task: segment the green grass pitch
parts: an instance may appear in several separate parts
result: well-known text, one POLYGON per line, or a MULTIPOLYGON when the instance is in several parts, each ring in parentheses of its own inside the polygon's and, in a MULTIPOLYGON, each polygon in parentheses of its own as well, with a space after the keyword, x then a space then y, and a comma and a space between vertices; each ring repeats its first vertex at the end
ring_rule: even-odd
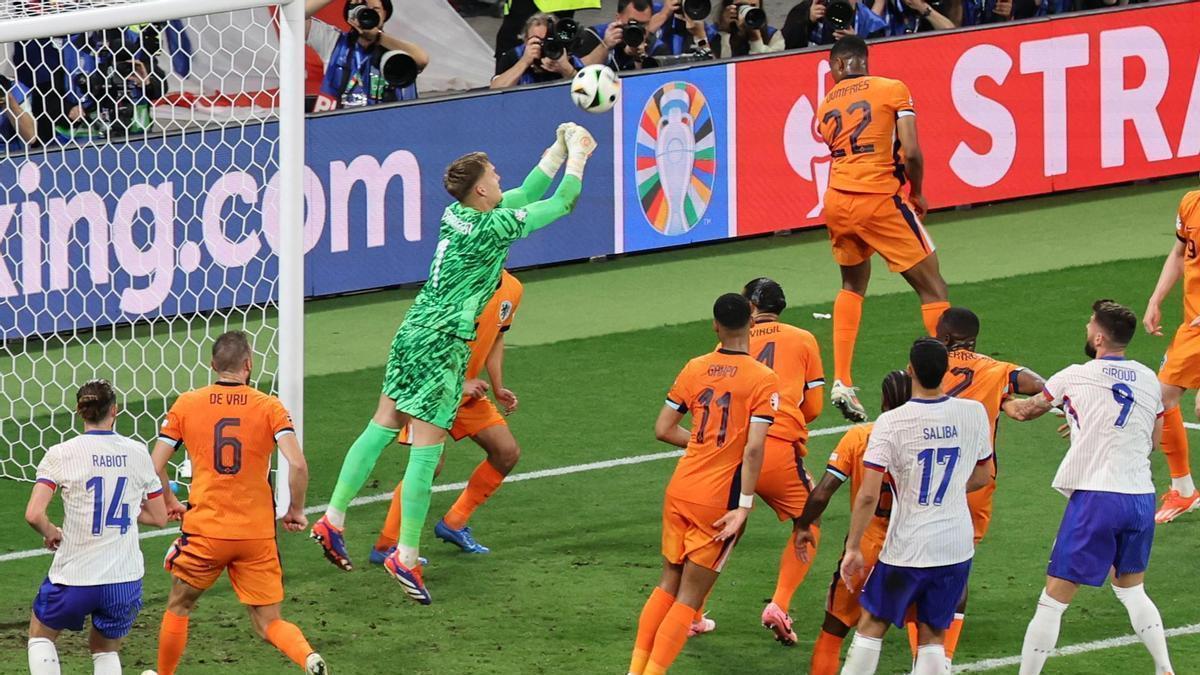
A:
MULTIPOLYGON (((358 569, 344 574, 325 562, 317 545, 301 535, 280 534, 288 596, 283 609, 327 658, 333 673, 624 673, 640 606, 659 575, 660 500, 674 460, 657 460, 506 484, 472 519, 477 538, 494 550, 489 556, 466 556, 432 538, 432 524, 456 497, 455 490, 436 493, 424 542, 433 606, 411 604, 384 571, 367 565, 367 554, 387 507, 383 501, 351 508, 347 538, 358 569)), ((781 280, 792 304, 783 319, 814 331, 828 355, 830 323, 812 316, 827 311, 838 284, 822 231, 521 273, 527 293, 512 333, 506 367, 508 384, 521 396, 522 408, 510 421, 524 451, 518 473, 670 451, 653 439, 652 426, 663 396, 682 363, 715 343, 706 313, 714 296, 764 273, 781 280)), ((972 307, 982 317, 981 351, 1029 366, 1045 376, 1083 357, 1084 325, 1092 299, 1111 296, 1142 311, 1170 242, 1174 208, 1189 179, 1033 200, 930 217, 954 303, 972 307)), ((955 663, 961 666, 1017 655, 1041 585, 1048 553, 1065 501, 1048 486, 1065 447, 1049 419, 1022 425, 1004 420, 999 433, 1000 481, 992 530, 976 554, 966 626, 955 663)), ((689 642, 674 668, 678 673, 804 673, 823 614, 824 596, 847 528, 848 496, 841 493, 824 520, 822 550, 791 608, 800 645, 782 649, 757 622, 774 586, 777 558, 790 530, 763 507, 755 513, 708 606, 719 630, 689 642)), ((305 445, 313 468, 309 504, 327 502, 344 452, 373 409, 384 351, 412 293, 403 290, 309 304, 305 445)), ((193 617, 182 673, 290 673, 295 667, 254 635, 227 582, 221 581, 201 602, 193 617)), ((915 297, 880 266, 865 311, 855 368, 869 410, 878 409, 877 382, 888 369, 903 366, 909 342, 922 331, 915 297)), ((1169 628, 1200 624, 1194 590, 1200 515, 1159 528, 1147 585, 1169 628)), ((28 608, 50 558, 0 561, 0 673, 23 672, 28 608)), ((145 608, 122 653, 127 673, 151 668, 169 577, 158 566, 171 537, 144 539, 147 567, 145 608)), ((1124 609, 1108 589, 1082 591, 1064 619, 1060 647, 1126 636, 1131 632, 1124 609)), ((1153 665, 1139 643, 1053 658, 1047 673, 1149 672, 1153 665)), ((35 549, 40 541, 20 519, 29 484, 0 483, 0 551, 35 549)), ((405 453, 397 447, 386 452, 362 496, 389 492, 403 471, 405 453)), ((483 454, 468 442, 450 446, 441 483, 463 481, 483 454)), ((1200 636, 1191 632, 1170 639, 1173 660, 1180 673, 1200 669, 1200 636)), ((78 634, 59 640, 65 672, 89 672, 86 646, 78 634)), ((906 638, 894 631, 886 640, 880 673, 906 672, 906 638)), ((1167 341, 1139 334, 1131 355, 1155 367, 1167 341)), ((827 434, 813 439, 808 467, 818 475, 839 435, 827 434)), ((816 429, 844 424, 828 405, 816 429)), ((1180 319, 1177 293, 1165 306, 1169 326, 1180 319)), ((1155 456, 1156 481, 1166 484, 1165 465, 1155 456)), ((1016 673, 1012 665, 987 672, 1016 673)), ((1194 421, 1189 397, 1184 418, 1194 421)))

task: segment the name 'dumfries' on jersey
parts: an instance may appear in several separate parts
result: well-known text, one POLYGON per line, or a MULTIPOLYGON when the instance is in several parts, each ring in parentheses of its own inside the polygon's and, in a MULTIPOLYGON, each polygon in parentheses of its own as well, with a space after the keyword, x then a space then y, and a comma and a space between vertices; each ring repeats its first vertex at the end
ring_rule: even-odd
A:
POLYGON ((923 429, 923 434, 924 440, 941 440, 959 438, 958 428, 954 426, 943 426, 941 427, 927 427, 923 429))

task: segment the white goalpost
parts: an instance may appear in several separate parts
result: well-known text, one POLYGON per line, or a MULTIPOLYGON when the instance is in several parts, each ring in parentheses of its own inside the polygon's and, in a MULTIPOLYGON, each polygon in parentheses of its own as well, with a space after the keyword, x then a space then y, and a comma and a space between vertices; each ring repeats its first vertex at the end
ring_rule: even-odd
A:
MULTIPOLYGON (((248 332, 255 348, 254 385, 279 396, 292 414, 298 435, 303 430, 304 8, 302 0, 7 0, 0 4, 0 45, 8 54, 7 91, 0 94, 0 149, 0 444, 0 477, 29 482, 46 448, 74 434, 74 391, 88 379, 109 378, 122 396, 118 431, 149 443, 178 393, 210 382, 208 350, 215 335, 235 328, 248 332)), ((282 516, 289 502, 286 462, 278 456, 276 479, 277 512, 282 516)), ((170 474, 185 491, 192 472, 181 455, 170 474)))

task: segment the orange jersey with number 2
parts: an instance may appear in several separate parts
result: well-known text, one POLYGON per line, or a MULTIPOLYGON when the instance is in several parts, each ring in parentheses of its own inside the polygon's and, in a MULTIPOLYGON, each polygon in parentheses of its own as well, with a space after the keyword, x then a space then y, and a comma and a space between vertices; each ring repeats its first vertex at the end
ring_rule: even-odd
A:
POLYGON ((872 76, 859 76, 845 78, 830 90, 818 109, 819 132, 830 149, 832 161, 829 183, 830 188, 846 192, 896 194, 904 181, 903 165, 896 131, 897 121, 900 117, 915 115, 913 103, 908 87, 898 80, 872 76))

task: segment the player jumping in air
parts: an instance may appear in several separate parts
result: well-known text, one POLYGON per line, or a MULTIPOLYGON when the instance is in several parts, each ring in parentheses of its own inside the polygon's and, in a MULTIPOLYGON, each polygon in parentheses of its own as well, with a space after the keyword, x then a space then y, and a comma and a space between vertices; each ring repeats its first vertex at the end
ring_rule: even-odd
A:
POLYGON ((755 360, 749 353, 751 314, 750 304, 743 296, 731 293, 720 296, 713 305, 714 327, 722 346, 711 353, 692 359, 679 374, 655 423, 657 439, 686 449, 667 487, 663 510, 662 552, 664 560, 660 580, 642 609, 628 673, 636 675, 664 674, 684 647, 695 612, 702 606, 732 550, 751 508, 762 462, 764 441, 779 406, 779 378, 771 369, 755 360), (689 411, 693 418, 690 432, 678 424, 689 411))
POLYGON ((1007 403, 1004 411, 1017 420, 1034 419, 1056 407, 1063 407, 1070 429, 1070 446, 1051 485, 1069 499, 1047 568, 1046 584, 1024 638, 1020 675, 1037 675, 1056 646, 1062 616, 1082 584, 1099 587, 1111 576, 1114 593, 1126 608, 1136 634, 1152 654, 1158 675, 1172 672, 1160 613, 1145 591, 1143 583, 1153 543, 1155 498, 1149 456, 1161 438, 1163 412, 1161 389, 1151 368, 1125 358, 1126 348, 1136 331, 1137 319, 1132 311, 1110 300, 1098 300, 1088 323, 1085 351, 1091 361, 1070 366, 1050 377, 1041 396, 1007 403))
MULTIPOLYGON (((498 488, 520 458, 520 448, 504 417, 487 396, 489 384, 478 378, 485 370, 497 399, 504 408, 504 415, 514 413, 519 402, 514 393, 503 385, 504 335, 511 326, 523 293, 522 285, 514 276, 503 270, 499 286, 480 314, 476 338, 469 345, 471 353, 466 372, 463 397, 450 435, 457 441, 470 437, 488 455, 473 471, 463 492, 435 527, 435 536, 456 546, 468 553, 489 553, 490 549, 476 542, 467 523, 473 514, 498 488)), ((371 563, 382 564, 395 548, 399 538, 403 482, 395 488, 383 528, 371 554, 371 563)))
POLYGON ((938 318, 947 307, 947 286, 940 272, 935 247, 920 220, 925 215, 926 203, 923 194, 923 156, 918 143, 915 111, 908 87, 900 81, 868 75, 868 48, 860 37, 846 36, 833 45, 829 59, 834 84, 817 111, 820 133, 830 149, 832 161, 828 188, 824 198, 824 213, 836 263, 841 267, 842 287, 833 304, 834 381, 831 388, 831 400, 850 421, 864 422, 867 413, 858 400, 852 382, 852 361, 871 270, 871 256, 878 251, 893 272, 899 272, 920 296, 922 319, 930 335, 934 335, 938 318), (901 190, 906 181, 909 186, 907 197, 901 190))
POLYGON ((991 482, 989 425, 983 406, 977 402, 945 396, 941 386, 949 361, 945 345, 931 337, 915 341, 910 351, 908 371, 912 379, 912 398, 905 404, 880 416, 872 430, 863 462, 868 469, 856 497, 840 573, 848 589, 854 590, 865 568, 864 535, 875 516, 885 471, 893 480, 894 498, 887 534, 877 562, 863 588, 859 601, 864 611, 843 668, 843 675, 866 675, 875 672, 889 622, 903 628, 910 606, 915 608, 919 631, 918 653, 913 670, 914 675, 939 675, 946 665, 942 643, 967 584, 974 551, 974 532, 966 494, 991 482))
MULTIPOLYGON (((842 438, 829 458, 826 473, 811 495, 797 524, 797 540, 803 545, 817 537, 811 530, 827 507, 833 495, 846 481, 850 480, 850 500, 853 505, 865 475, 870 472, 863 462, 873 424, 865 424, 851 428, 842 438)), ((813 649, 809 671, 809 675, 834 675, 838 673, 842 645, 852 626, 857 625, 862 615, 858 590, 851 590, 840 581, 840 559, 828 591, 825 619, 813 649)), ((868 575, 876 563, 886 535, 892 502, 891 489, 885 484, 882 489, 879 503, 863 537, 861 548, 864 561, 864 572, 868 575)), ((881 413, 897 408, 911 398, 911 379, 905 371, 892 371, 883 379, 881 413)))
POLYGON ((139 546, 137 522, 161 527, 167 523, 167 508, 161 497, 161 483, 144 445, 113 432, 118 408, 115 391, 106 380, 93 380, 79 388, 76 409, 84 424, 84 434, 51 447, 38 465, 36 479, 24 518, 43 538, 46 548, 55 552, 51 567, 34 600, 28 641, 28 662, 30 675, 59 675, 60 667, 55 641, 62 630, 82 630, 88 615, 92 622, 89 641, 95 675, 121 675, 119 651, 123 638, 129 633, 142 605, 143 557, 139 546), (62 488, 64 518, 61 530, 48 519, 47 510, 57 489, 62 488))
MULTIPOLYGON (((975 530, 974 540, 976 547, 980 544, 988 530, 992 516, 998 463, 995 445, 999 417, 1003 403, 1016 393, 1027 396, 1042 393, 1044 379, 1028 368, 997 360, 975 351, 980 329, 980 319, 969 309, 962 307, 950 307, 940 317, 937 328, 937 338, 946 345, 949 352, 949 368, 943 380, 943 389, 948 396, 977 401, 983 405, 989 419, 993 456, 989 464, 993 480, 985 487, 970 493, 967 497, 975 530)), ((946 634, 944 645, 948 663, 952 660, 962 631, 967 600, 965 595, 946 634)), ((908 623, 910 641, 915 653, 917 633, 915 624, 908 623)))
POLYGON ((203 593, 226 571, 238 599, 247 607, 254 632, 277 648, 310 675, 327 674, 325 661, 310 645, 298 627, 282 619, 283 578, 276 536, 275 505, 270 480, 271 457, 276 447, 287 461, 291 502, 282 523, 289 532, 301 532, 307 527, 304 506, 309 471, 288 412, 277 398, 260 392, 248 384, 253 367, 253 350, 244 332, 232 331, 219 336, 213 344, 211 366, 217 377, 215 384, 182 394, 169 411, 152 455, 164 487, 168 486, 165 470, 169 458, 183 445, 194 469, 187 510, 172 496, 167 497, 167 507, 174 517, 182 516, 181 535, 169 549, 163 565, 174 578, 161 624, 158 649, 158 675, 174 675, 187 644, 190 614, 203 593))
POLYGON ((431 604, 418 559, 420 537, 430 505, 432 481, 442 453, 446 431, 452 427, 462 398, 464 378, 470 354, 469 342, 476 337, 476 318, 495 290, 511 244, 571 212, 579 196, 584 165, 597 145, 587 130, 571 123, 559 126, 557 138, 519 188, 502 193, 499 174, 484 152, 471 153, 454 161, 446 171, 442 183, 457 201, 445 210, 428 279, 394 337, 385 370, 383 387, 374 416, 347 453, 327 513, 313 526, 312 535, 324 548, 326 557, 342 570, 352 569, 343 538, 345 513, 351 499, 362 487, 383 450, 394 441, 402 428, 411 421, 413 443, 402 485, 403 517, 397 549, 384 564, 414 602, 431 604), (540 202, 552 179, 565 161, 566 173, 553 196, 540 202))
MULTIPOLYGON (((1176 241, 1166 259, 1159 279, 1147 306, 1143 321, 1146 330, 1153 335, 1162 336, 1161 304, 1182 276, 1184 283, 1184 318, 1164 357, 1158 374, 1165 411, 1163 418, 1162 448, 1171 474, 1172 487, 1162 498, 1162 504, 1155 516, 1156 522, 1166 523, 1183 514, 1200 508, 1200 494, 1196 490, 1190 471, 1188 438, 1179 402, 1186 389, 1200 389, 1200 252, 1200 189, 1186 194, 1181 201, 1176 222, 1176 241)), ((1197 399, 1196 415, 1200 418, 1200 399, 1197 399)))

